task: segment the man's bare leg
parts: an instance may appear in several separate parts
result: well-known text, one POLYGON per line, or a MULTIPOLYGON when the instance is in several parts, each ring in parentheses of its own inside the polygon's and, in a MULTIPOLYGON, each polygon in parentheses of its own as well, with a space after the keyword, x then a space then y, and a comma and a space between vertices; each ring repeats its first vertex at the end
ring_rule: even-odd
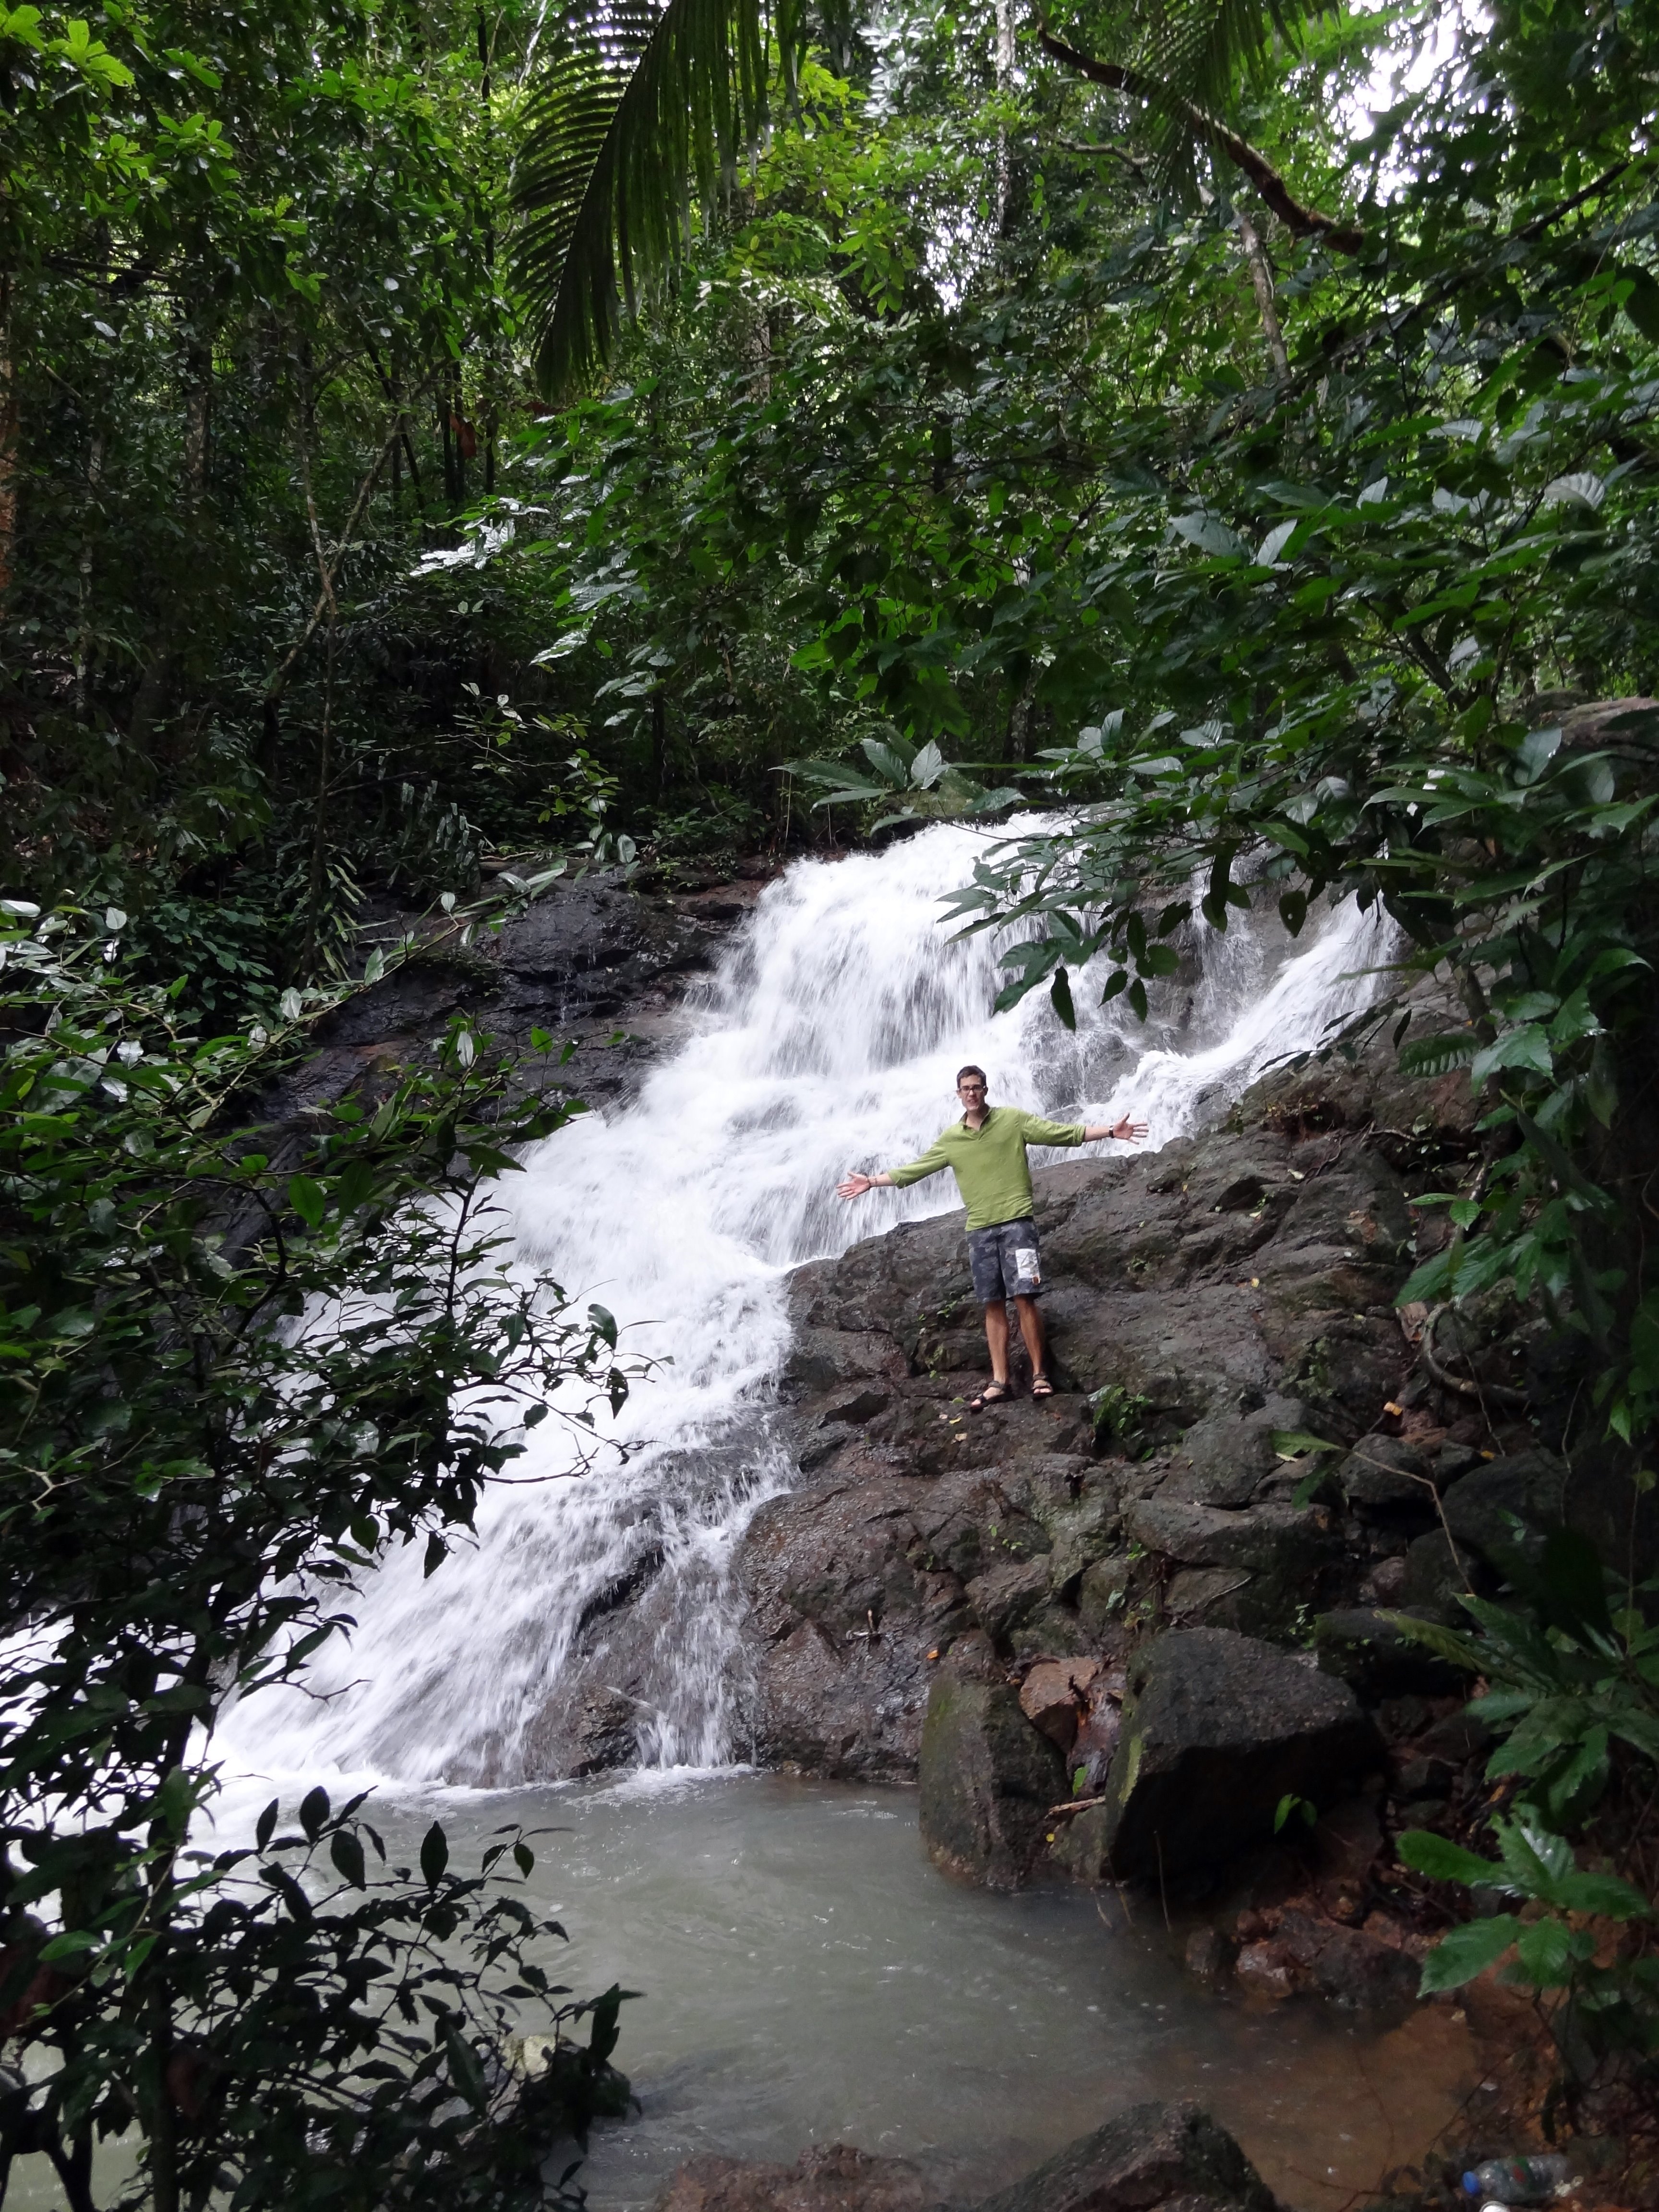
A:
MULTIPOLYGON (((1018 1297, 1015 1301, 1020 1328, 1031 1364, 1034 1376, 1046 1373, 1047 1364, 1046 1333, 1037 1300, 1030 1297, 1018 1297)), ((1005 1340, 1006 1334, 1006 1316, 1005 1313, 1005 1340)))
MULTIPOLYGON (((983 1307, 985 1325, 994 1381, 1006 1385, 1009 1380, 1010 1334, 1006 1301, 999 1301, 983 1307)), ((1046 1334, 1036 1299, 1028 1297, 1018 1297, 1015 1300, 1021 1333, 1036 1375, 1046 1370, 1046 1334)))
POLYGON ((1009 1381, 1008 1357, 1010 1338, 1006 1302, 1000 1299, 982 1308, 994 1380, 1006 1387, 1009 1381))

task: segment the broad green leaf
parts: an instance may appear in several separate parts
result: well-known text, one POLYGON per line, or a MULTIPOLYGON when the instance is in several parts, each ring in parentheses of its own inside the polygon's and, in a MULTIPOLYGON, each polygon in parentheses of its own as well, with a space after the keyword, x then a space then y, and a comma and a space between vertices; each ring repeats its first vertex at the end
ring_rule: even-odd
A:
POLYGON ((1187 513, 1174 519, 1172 529, 1202 551, 1213 556, 1245 556, 1249 550, 1240 537, 1217 517, 1201 510, 1187 513))
POLYGON ((1430 1831, 1409 1830, 1401 1833, 1395 1848, 1401 1863, 1434 1880, 1455 1881, 1473 1887, 1509 1887, 1510 1882, 1503 1868, 1430 1831))
POLYGON ((1523 1924, 1513 1916, 1505 1914, 1468 1923, 1450 1930, 1423 1962, 1419 1992, 1425 1996, 1441 1990, 1462 1986, 1492 1966, 1517 1940, 1523 1924))
POLYGON ((422 1875, 429 1888, 435 1889, 441 1880, 447 1865, 449 1854, 447 1837, 441 1825, 434 1821, 423 1837, 420 1848, 420 1864, 422 1875))
POLYGON ((1606 484, 1601 477, 1590 471, 1575 471, 1554 478, 1545 487, 1540 497, 1544 505, 1575 505, 1593 512, 1601 508, 1606 495, 1606 484))
POLYGON ((321 1187, 310 1176, 297 1174, 289 1179, 288 1194, 289 1205, 313 1232, 319 1228, 326 1209, 326 1200, 321 1187))
POLYGON ((1477 1089, 1494 1073, 1509 1068, 1523 1069, 1548 1076, 1554 1069, 1547 1034, 1540 1024, 1531 1023, 1504 1032, 1494 1042, 1478 1052, 1471 1063, 1470 1079, 1477 1089))
POLYGON ((1523 1925, 1516 1940, 1516 1956, 1512 1977, 1538 1988, 1562 1987, 1570 1983, 1580 1961, 1580 1949, 1565 1922, 1551 1915, 1523 1925))
POLYGON ((1291 1460, 1306 1454, 1326 1455, 1340 1453, 1343 1448, 1306 1431, 1274 1431, 1272 1440, 1274 1454, 1282 1460, 1291 1460))

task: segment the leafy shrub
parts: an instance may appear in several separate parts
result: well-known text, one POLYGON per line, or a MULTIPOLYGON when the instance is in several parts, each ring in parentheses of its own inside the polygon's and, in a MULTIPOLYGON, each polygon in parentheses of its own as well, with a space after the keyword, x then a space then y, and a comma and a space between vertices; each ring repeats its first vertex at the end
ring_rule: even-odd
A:
POLYGON ((1571 2075, 1580 2081, 1609 2060, 1644 2061, 1659 2053, 1659 1957, 1637 1941, 1659 1916, 1644 1891, 1614 1872, 1582 1870, 1567 1832, 1578 1830, 1605 1797, 1622 1756, 1645 1796, 1659 1760, 1659 1633, 1633 1601, 1611 1607, 1606 1574, 1591 1545, 1574 1530, 1553 1531, 1535 1560, 1517 1546, 1505 1562, 1522 1605, 1462 1598, 1480 1632, 1474 1636, 1401 1613, 1390 1617, 1401 1631, 1473 1673, 1485 1685, 1468 1709, 1499 1734, 1486 1773, 1512 1796, 1512 1811, 1491 1821, 1500 1856, 1493 1862, 1427 1830, 1403 1832, 1397 1845, 1402 1863, 1431 1877, 1513 1899, 1526 1910, 1475 1918, 1450 1930, 1424 1964, 1424 1993, 1461 1986, 1515 1950, 1503 1978, 1558 2002, 1551 2022, 1571 2075), (1594 1921, 1620 1924, 1630 1930, 1606 1958, 1594 1921))
POLYGON ((283 958, 283 934, 275 897, 232 892, 218 898, 180 894, 164 899, 136 917, 125 934, 124 944, 135 983, 167 985, 183 978, 185 1006, 198 1012, 210 1030, 224 1030, 270 1017, 277 1002, 283 958))
POLYGON ((650 840, 662 859, 698 859, 732 854, 754 847, 766 833, 766 821, 760 810, 736 794, 716 790, 708 793, 698 804, 678 813, 659 810, 651 817, 650 840))

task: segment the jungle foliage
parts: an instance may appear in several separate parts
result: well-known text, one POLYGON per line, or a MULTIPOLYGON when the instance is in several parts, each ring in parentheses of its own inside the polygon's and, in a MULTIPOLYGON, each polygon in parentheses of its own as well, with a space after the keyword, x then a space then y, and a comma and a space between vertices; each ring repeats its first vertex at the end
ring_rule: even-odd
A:
POLYGON ((430 1573, 544 1420, 573 1422, 572 1467, 593 1449, 593 1404, 619 1405, 629 1379, 607 1313, 571 1314, 556 1285, 507 1267, 493 1188, 579 1108, 519 1085, 464 1024, 376 1103, 348 1100, 275 1138, 239 1112, 304 1042, 302 1025, 205 1037, 179 1011, 176 990, 123 983, 115 957, 125 916, 10 904, 0 924, 7 1051, 0 1113, 0 2191, 20 2154, 49 2158, 70 2205, 539 2204, 550 2147, 616 2104, 617 1993, 578 2002, 546 1970, 557 1926, 539 1921, 494 1870, 510 1852, 521 1877, 534 1862, 521 1834, 492 1844, 477 1875, 456 1872, 435 1825, 412 1868, 392 1866, 358 1798, 337 1810, 318 1788, 285 1823, 273 1801, 246 1841, 216 1850, 203 1820, 218 1790, 214 1723, 233 1700, 301 1680, 308 1656, 350 1626, 350 1586, 386 1544, 422 1543, 430 1573), (558 2063, 528 2078, 505 2063, 508 2033, 529 2025, 561 2040, 558 2063), (131 2171, 94 2162, 97 2144, 126 2139, 131 2171))
MULTIPOLYGON (((70 1810, 62 1831, 7 1815, 4 1994, 63 2069, 0 2113, 84 2194, 94 2136, 137 2123, 148 2201, 534 2202, 538 2162, 501 2162, 501 2127, 542 2145, 550 2119, 487 2062, 505 2007, 545 2001, 513 1901, 432 1865, 368 1881, 362 1810, 324 1805, 218 1863, 190 1859, 185 1826, 208 1782, 191 1729, 338 1623, 325 1598, 387 1538, 464 1528, 503 1446, 468 1413, 478 1388, 621 1387, 605 1325, 521 1295, 496 1267, 479 1186, 563 1109, 514 1103, 465 1031, 374 1110, 343 1109, 279 1160, 247 1124, 299 1000, 357 973, 365 902, 453 903, 504 863, 678 865, 969 818, 986 835, 956 926, 1012 930, 1006 1003, 1042 987, 1065 1023, 1089 987, 1146 1011, 1176 967, 1175 937, 1270 899, 1292 935, 1332 896, 1380 904, 1407 950, 1380 1020, 1420 1072, 1470 1071, 1485 1115, 1476 1172, 1443 1194, 1455 1233, 1410 1289, 1437 1302, 1511 1283, 1583 1346, 1581 1430, 1627 1447, 1635 1481, 1659 1407, 1659 1285, 1645 1249, 1653 1134, 1654 418, 1659 394, 1652 0, 1498 0, 1487 11, 1069 5, 1046 20, 893 4, 861 16, 688 1, 608 11, 112 2, 94 22, 26 5, 0 15, 0 834, 9 891, 3 1279, 11 1392, 3 1477, 8 1666, 7 1789, 70 1810), (1408 988, 1433 972, 1462 1012, 1425 1026, 1408 988), (295 2068, 256 2127, 275 2021, 295 2068), (290 1328, 307 1296, 343 1304, 336 1337, 290 1328)), ((1511 1686, 1569 1764, 1587 1740, 1583 1684, 1654 1664, 1627 1603, 1600 1646, 1549 1620, 1511 1686)), ((1571 1932, 1578 1802, 1543 1753, 1524 1827, 1498 1831, 1504 1880, 1571 1932)), ((596 2019, 590 2087, 608 2055, 615 2006, 596 2019)))

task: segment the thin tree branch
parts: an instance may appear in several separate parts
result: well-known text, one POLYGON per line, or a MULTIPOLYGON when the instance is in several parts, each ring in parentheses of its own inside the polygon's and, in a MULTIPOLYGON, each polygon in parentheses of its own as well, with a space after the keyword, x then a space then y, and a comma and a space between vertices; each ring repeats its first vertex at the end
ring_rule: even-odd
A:
POLYGON ((1316 238, 1333 250, 1352 255, 1363 252, 1366 239, 1362 230, 1298 201, 1264 155, 1209 112, 1130 67, 1103 61, 1074 48, 1043 26, 1039 28, 1040 43, 1049 55, 1085 78, 1152 105, 1173 109, 1185 118, 1199 135, 1225 155, 1249 178, 1266 204, 1295 235, 1316 238))
POLYGON ((283 694, 291 672, 333 603, 334 582, 353 535, 384 466, 401 434, 401 418, 399 415, 362 482, 330 560, 324 561, 322 547, 314 540, 323 585, 305 628, 267 683, 264 703, 270 708, 283 694))
POLYGON ((1282 386, 1291 379, 1289 358, 1277 309, 1273 273, 1262 240, 1243 209, 1235 206, 1235 222, 1247 263, 1276 380, 1282 386))
POLYGON ((1134 155, 1113 142, 1083 142, 1062 137, 1057 142, 1066 149, 1085 155, 1114 157, 1138 176, 1143 178, 1150 165, 1146 157, 1134 155))

